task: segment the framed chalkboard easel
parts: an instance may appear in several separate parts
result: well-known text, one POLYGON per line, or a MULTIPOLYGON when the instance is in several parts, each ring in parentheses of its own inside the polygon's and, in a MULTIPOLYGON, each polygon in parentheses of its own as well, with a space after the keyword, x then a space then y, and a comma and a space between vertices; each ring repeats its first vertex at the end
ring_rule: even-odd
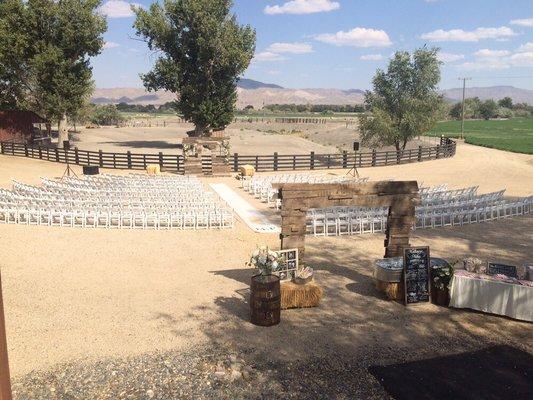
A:
POLYGON ((404 277, 405 305, 410 305, 430 302, 431 298, 430 269, 430 252, 429 247, 410 247, 404 249, 403 265, 404 271, 404 277))

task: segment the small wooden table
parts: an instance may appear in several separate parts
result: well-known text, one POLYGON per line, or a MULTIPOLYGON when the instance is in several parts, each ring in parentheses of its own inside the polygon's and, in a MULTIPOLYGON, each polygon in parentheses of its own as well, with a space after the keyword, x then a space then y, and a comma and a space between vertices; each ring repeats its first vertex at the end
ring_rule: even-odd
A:
POLYGON ((317 307, 323 296, 323 289, 313 281, 310 282, 302 285, 291 282, 282 282, 280 287, 281 289, 281 309, 304 308, 317 307))

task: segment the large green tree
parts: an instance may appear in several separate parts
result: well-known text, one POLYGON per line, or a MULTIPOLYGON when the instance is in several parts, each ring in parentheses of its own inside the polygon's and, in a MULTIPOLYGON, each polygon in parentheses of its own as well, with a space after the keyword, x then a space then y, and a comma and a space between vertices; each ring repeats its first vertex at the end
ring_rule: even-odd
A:
POLYGON ((415 51, 412 55, 407 52, 396 52, 390 62, 386 71, 378 70, 373 80, 373 91, 365 93, 365 103, 370 112, 360 117, 361 139, 367 145, 375 147, 394 145, 397 150, 403 150, 409 140, 432 128, 436 122, 441 110, 442 99, 437 90, 437 86, 440 80, 440 63, 437 57, 438 52, 437 48, 428 49, 424 47, 415 51))
POLYGON ((29 58, 29 39, 25 24, 25 7, 22 0, 0 0, 0 105, 0 109, 9 109, 22 106, 27 88, 28 74, 27 61, 29 58))
POLYGON ((107 27, 105 18, 97 12, 101 0, 29 0, 25 2, 21 0, 5 0, 0 3, 0 42, 6 36, 14 45, 7 51, 0 51, 0 84, 6 87, 6 91, 10 95, 0 97, 6 106, 26 108, 40 112, 50 119, 59 122, 59 147, 68 139, 68 116, 77 114, 87 101, 93 89, 92 73, 89 58, 100 53, 104 43, 102 36, 107 27))
POLYGON ((147 11, 141 8, 135 8, 137 18, 134 24, 137 34, 146 41, 150 50, 158 51, 162 54, 156 61, 153 70, 141 76, 148 90, 166 90, 176 94, 178 110, 183 114, 185 118, 195 124, 195 135, 206 135, 210 130, 224 128, 232 121, 237 98, 236 84, 240 75, 247 69, 255 51, 255 31, 249 26, 239 25, 235 16, 231 12, 232 0, 165 0, 163 4, 153 3, 147 11))

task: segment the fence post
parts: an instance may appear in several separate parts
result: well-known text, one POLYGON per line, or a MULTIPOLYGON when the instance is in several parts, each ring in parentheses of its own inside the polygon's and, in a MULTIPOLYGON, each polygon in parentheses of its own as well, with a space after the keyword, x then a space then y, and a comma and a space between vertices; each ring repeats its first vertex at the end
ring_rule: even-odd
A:
POLYGON ((347 152, 345 149, 343 152, 342 164, 342 168, 345 169, 347 168, 347 152))
POLYGON ((401 164, 401 160, 403 157, 403 151, 401 150, 397 150, 397 164, 401 164))
POLYGON ((79 165, 79 156, 78 149, 76 146, 74 150, 75 154, 75 164, 78 165, 79 165))
POLYGON ((276 152, 274 152, 274 171, 278 171, 278 153, 276 152))
POLYGON ((439 159, 440 157, 440 145, 437 145, 436 148, 436 159, 439 159))
POLYGON ((39 159, 42 159, 42 148, 40 145, 38 149, 39 151, 39 159))
POLYGON ((313 170, 314 170, 315 164, 315 152, 313 151, 311 151, 310 156, 310 169, 313 170))
POLYGON ((55 156, 56 162, 59 162, 59 154, 57 146, 55 149, 55 156))
POLYGON ((422 147, 420 144, 418 151, 418 162, 421 162, 422 160, 422 147))
POLYGON ((385 154, 386 158, 385 156, 385 165, 388 165, 388 153, 390 152, 386 151, 385 154))
POLYGON ((376 151, 374 148, 372 151, 372 159, 371 164, 372 166, 376 166, 376 151))
POLYGON ((102 169, 103 167, 103 154, 102 150, 99 150, 99 165, 102 169))
POLYGON ((116 169, 116 153, 113 153, 113 168, 116 169))
POLYGON ((255 170, 258 171, 259 165, 258 160, 259 162, 258 157, 256 154, 255 161, 255 170))
POLYGON ((159 162, 160 170, 164 169, 163 168, 163 153, 161 152, 159 152, 159 162))
POLYGON ((26 157, 28 157, 28 147, 26 143, 24 144, 25 156, 26 157))
POLYGON ((132 167, 131 155, 131 151, 128 150, 127 153, 127 161, 128 169, 131 169, 132 167))
POLYGON ((0 148, 1 154, 4 154, 4 143, 2 142, 0 142, 0 148))
POLYGON ((238 153, 234 153, 233 158, 233 166, 234 172, 238 172, 239 163, 238 158, 238 153))
POLYGON ((146 158, 146 154, 143 154, 143 162, 144 168, 146 171, 147 165, 146 158))

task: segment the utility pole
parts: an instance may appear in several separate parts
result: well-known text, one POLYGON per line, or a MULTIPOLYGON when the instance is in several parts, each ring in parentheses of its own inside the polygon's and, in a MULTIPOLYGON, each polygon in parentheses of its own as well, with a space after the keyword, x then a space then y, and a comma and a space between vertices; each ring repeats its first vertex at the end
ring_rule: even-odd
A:
POLYGON ((464 130, 465 110, 465 100, 466 86, 466 82, 467 80, 471 80, 473 78, 468 77, 458 78, 463 81, 462 100, 462 112, 461 131, 461 139, 464 139, 464 130))

